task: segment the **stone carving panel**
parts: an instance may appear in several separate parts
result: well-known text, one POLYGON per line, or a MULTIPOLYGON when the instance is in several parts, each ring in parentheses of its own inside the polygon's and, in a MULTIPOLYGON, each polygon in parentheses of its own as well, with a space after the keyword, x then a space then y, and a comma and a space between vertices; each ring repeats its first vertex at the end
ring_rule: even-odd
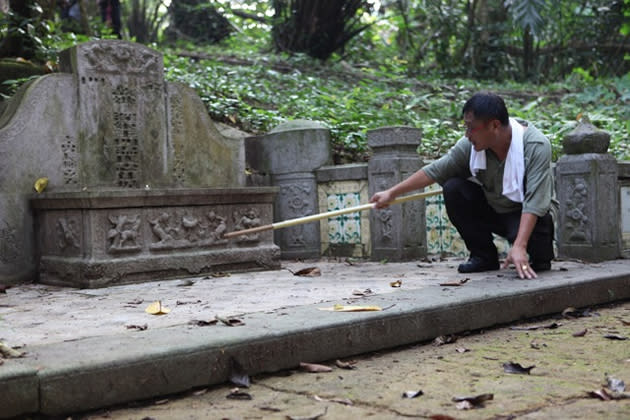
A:
POLYGON ((141 218, 139 214, 132 215, 118 214, 116 215, 109 215, 108 219, 112 226, 107 233, 107 248, 108 252, 113 253, 136 252, 141 250, 142 239, 140 233, 141 218))
POLYGON ((75 138, 68 136, 67 135, 65 141, 61 144, 62 156, 62 169, 64 184, 68 186, 74 186, 78 184, 78 162, 79 156, 77 143, 75 138))
POLYGON ((184 122, 182 108, 182 101, 181 97, 172 94, 169 101, 169 112, 171 129, 174 135, 173 148, 173 175, 176 185, 181 185, 185 183, 184 170, 185 167, 183 153, 183 145, 176 139, 184 133, 184 122))
POLYGON ((589 193, 585 178, 578 177, 570 181, 573 188, 569 189, 572 191, 566 203, 568 210, 566 224, 567 238, 569 242, 586 243, 591 241, 589 225, 589 218, 587 212, 587 199, 589 193))
MULTIPOLYGON (((285 204, 280 214, 284 219, 296 218, 312 214, 315 212, 311 203, 311 192, 315 188, 310 184, 305 183, 299 184, 294 184, 282 185, 280 192, 280 202, 285 204)), ((307 243, 306 236, 308 235, 305 229, 305 225, 302 224, 291 227, 284 232, 284 236, 286 243, 289 247, 304 247, 307 243)))
POLYGON ((113 145, 114 163, 116 171, 116 183, 118 187, 131 188, 138 188, 140 184, 141 170, 141 156, 138 136, 137 133, 136 112, 118 112, 114 111, 114 136, 113 145))
POLYGON ((90 70, 95 72, 131 74, 138 75, 160 75, 162 68, 160 57, 159 55, 148 50, 142 50, 135 47, 118 42, 110 43, 108 42, 94 43, 85 46, 82 50, 84 54, 84 66, 86 70, 90 70))
POLYGON ((152 241, 149 247, 152 250, 168 250, 172 249, 223 245, 229 242, 222 235, 227 230, 226 217, 222 216, 211 210, 195 211, 190 210, 186 212, 167 210, 156 213, 148 219, 153 234, 152 241))
MULTIPOLYGON (((255 208, 252 207, 238 210, 233 213, 233 218, 235 225, 235 229, 236 231, 253 228, 261 226, 260 211, 255 208)), ((257 232, 249 235, 244 235, 237 237, 237 242, 256 242, 260 240, 260 236, 257 232)))
POLYGON ((62 217, 57 219, 56 226, 56 241, 57 245, 61 251, 72 251, 80 249, 81 241, 80 242, 81 234, 81 227, 80 220, 76 217, 62 217))

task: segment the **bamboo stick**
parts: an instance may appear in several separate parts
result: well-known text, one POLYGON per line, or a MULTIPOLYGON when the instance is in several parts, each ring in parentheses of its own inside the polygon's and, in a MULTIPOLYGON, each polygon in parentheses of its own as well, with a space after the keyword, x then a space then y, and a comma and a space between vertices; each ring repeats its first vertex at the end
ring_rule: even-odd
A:
MULTIPOLYGON (((374 208, 375 202, 362 205, 301 217, 252 228, 227 233, 222 236, 227 239, 238 236, 257 233, 269 230, 274 230, 311 222, 327 218, 335 217, 344 214, 358 212, 374 208)), ((424 192, 396 198, 388 204, 398 204, 413 200, 422 199, 431 196, 441 194, 443 190, 436 190, 434 191, 424 192)))

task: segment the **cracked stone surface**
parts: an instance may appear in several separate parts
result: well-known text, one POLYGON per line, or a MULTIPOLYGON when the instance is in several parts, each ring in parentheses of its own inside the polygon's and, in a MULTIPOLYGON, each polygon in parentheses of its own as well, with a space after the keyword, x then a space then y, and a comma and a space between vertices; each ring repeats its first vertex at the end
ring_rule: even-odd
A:
POLYGON ((250 388, 240 388, 252 396, 252 400, 237 400, 225 398, 234 386, 229 384, 196 390, 181 395, 85 414, 85 419, 178 419, 182 418, 269 419, 305 418, 338 419, 372 418, 377 419, 423 418, 440 415, 460 419, 625 419, 630 418, 630 398, 604 401, 588 396, 588 392, 602 389, 606 384, 606 375, 623 380, 630 389, 630 301, 613 306, 594 308, 584 316, 571 318, 559 314, 552 318, 539 319, 487 331, 477 331, 458 337, 454 343, 439 346, 427 343, 355 357, 355 370, 337 368, 334 361, 324 363, 334 370, 326 373, 311 373, 295 370, 254 377, 250 388), (495 397, 483 407, 466 410, 459 410, 451 399, 456 396, 472 396, 491 392, 495 397), (529 375, 505 373, 502 364, 511 361, 526 366, 536 365, 529 375), (402 398, 403 392, 422 390, 424 394, 414 399, 402 398), (629 338, 625 340, 607 339, 605 334, 629 338), (583 337, 573 335, 587 330, 583 337), (539 327, 527 331, 524 327, 539 327))

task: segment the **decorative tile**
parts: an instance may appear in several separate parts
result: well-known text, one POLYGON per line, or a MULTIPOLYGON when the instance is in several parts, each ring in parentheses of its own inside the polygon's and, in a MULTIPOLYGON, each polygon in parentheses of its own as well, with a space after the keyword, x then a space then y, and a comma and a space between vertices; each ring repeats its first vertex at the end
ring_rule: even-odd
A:
MULTIPOLYGON (((331 218, 321 220, 320 225, 322 249, 322 255, 329 254, 331 246, 348 245, 352 251, 352 256, 361 257, 368 257, 370 250, 369 211, 346 214, 331 218)), ((367 181, 337 181, 326 183, 318 184, 318 192, 320 212, 326 212, 358 206, 368 202, 367 181)))
MULTIPOLYGON (((439 195, 431 196, 426 199, 426 217, 428 254, 433 254, 463 257, 467 257, 469 253, 464 243, 456 229, 449 220, 444 203, 443 195, 439 195)), ((509 245, 508 241, 495 235, 494 242, 497 247, 500 257, 504 257, 509 249, 509 245)), ((434 191, 440 189, 439 185, 434 184, 426 189, 426 191, 434 191)))

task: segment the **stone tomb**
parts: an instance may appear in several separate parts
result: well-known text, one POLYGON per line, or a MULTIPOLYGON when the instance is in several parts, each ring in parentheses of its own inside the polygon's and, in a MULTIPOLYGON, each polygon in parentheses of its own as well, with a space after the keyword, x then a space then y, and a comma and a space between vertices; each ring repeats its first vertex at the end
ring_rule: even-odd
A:
POLYGON ((0 122, 0 282, 33 281, 38 271, 41 282, 82 287, 94 287, 232 269, 277 268, 279 252, 270 232, 227 240, 221 239, 221 232, 272 223, 274 188, 245 188, 244 142, 226 138, 218 132, 194 91, 182 85, 164 82, 162 55, 141 45, 115 40, 85 42, 61 53, 60 73, 41 77, 23 87, 3 109, 0 122), (40 196, 33 193, 33 184, 40 176, 49 178, 48 188, 40 196))

